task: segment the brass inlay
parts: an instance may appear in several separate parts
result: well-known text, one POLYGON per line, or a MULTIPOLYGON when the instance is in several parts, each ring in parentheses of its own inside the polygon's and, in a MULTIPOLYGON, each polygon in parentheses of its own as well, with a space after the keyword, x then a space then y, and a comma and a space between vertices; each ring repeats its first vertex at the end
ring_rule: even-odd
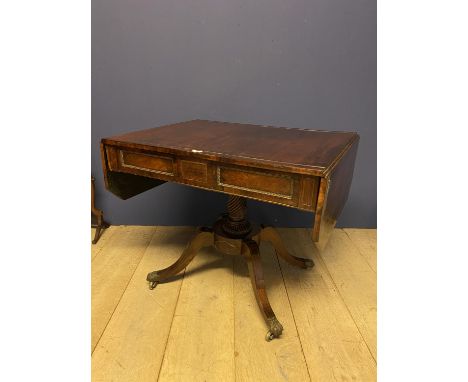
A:
POLYGON ((301 180, 300 200, 300 204, 307 207, 314 207, 316 200, 318 192, 317 193, 318 187, 317 188, 318 177, 303 177, 301 180))
POLYGON ((191 161, 181 159, 180 161, 182 176, 184 179, 191 180, 207 182, 208 177, 208 173, 207 164, 199 162, 191 161), (184 168, 184 163, 194 166, 193 168, 184 168), (202 176, 196 176, 200 174, 202 176))
MULTIPOLYGON (((175 182, 191 186, 192 187, 205 190, 219 192, 228 195, 232 195, 228 192, 223 190, 221 190, 215 188, 205 187, 198 184, 189 183, 182 180, 176 181, 178 180, 174 180, 175 182)), ((305 211, 309 211, 308 209, 304 209, 299 206, 283 203, 277 201, 269 200, 269 203, 297 209, 305 211)), ((243 196, 247 198, 260 201, 265 201, 265 200, 259 197, 251 196, 243 196)))
MULTIPOLYGON (((132 168, 140 170, 147 171, 160 174, 171 176, 174 176, 174 173, 160 170, 156 170, 144 167, 141 167, 125 163, 123 154, 124 150, 119 150, 120 158, 120 163, 122 167, 132 168)), ((158 158, 168 160, 170 160, 172 164, 173 169, 174 167, 174 163, 173 159, 169 157, 165 157, 149 154, 141 154, 141 155, 158 158)), ((136 154, 135 153, 127 151, 125 151, 132 154, 136 154)))
MULTIPOLYGON (((280 194, 261 190, 244 187, 223 183, 221 180, 221 169, 226 167, 217 166, 217 183, 218 185, 236 189, 267 195, 287 199, 292 201, 292 194, 290 195, 280 194)), ((293 179, 288 176, 283 176, 275 174, 276 175, 267 174, 259 172, 251 171, 245 171, 237 170, 243 172, 270 177, 276 177, 288 179, 291 183, 291 194, 293 190, 293 179)), ((225 168, 228 170, 236 170, 232 168, 225 168)))

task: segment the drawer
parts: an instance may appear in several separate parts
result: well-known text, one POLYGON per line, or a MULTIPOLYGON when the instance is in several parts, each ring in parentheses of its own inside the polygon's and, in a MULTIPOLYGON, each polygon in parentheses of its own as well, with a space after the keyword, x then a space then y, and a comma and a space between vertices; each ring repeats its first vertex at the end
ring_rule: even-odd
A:
POLYGON ((180 159, 178 160, 180 172, 179 170, 180 176, 184 182, 192 182, 204 184, 208 183, 208 164, 204 162, 200 162, 187 159, 180 159))
POLYGON ((106 151, 109 170, 186 184, 187 185, 225 193, 237 195, 266 202, 297 208, 308 211, 315 211, 320 179, 319 177, 259 169, 215 162, 191 157, 172 155, 164 153, 149 153, 141 151, 135 151, 131 149, 107 146, 106 151))
POLYGON ((170 156, 133 151, 112 147, 106 147, 107 158, 109 163, 110 170, 123 172, 164 179, 171 179, 175 177, 177 173, 177 167, 173 158, 170 156))
POLYGON ((123 150, 119 150, 119 155, 120 165, 125 168, 130 168, 153 172, 172 176, 175 175, 174 170, 174 162, 171 157, 167 157, 156 155, 139 153, 131 152, 123 150))
POLYGON ((274 172, 263 172, 234 167, 217 166, 217 185, 222 191, 234 194, 243 195, 247 197, 293 206, 297 206, 298 200, 298 178, 292 175, 285 174, 274 172))

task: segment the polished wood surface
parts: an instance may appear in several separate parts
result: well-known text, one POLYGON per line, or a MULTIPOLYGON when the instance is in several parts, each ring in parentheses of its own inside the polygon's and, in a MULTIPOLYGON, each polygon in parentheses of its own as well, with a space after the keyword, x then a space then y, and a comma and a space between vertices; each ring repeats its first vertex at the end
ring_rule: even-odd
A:
POLYGON ((106 188, 121 198, 126 199, 168 181, 285 206, 315 213, 312 239, 320 245, 324 246, 347 199, 351 183, 359 138, 354 132, 333 132, 197 120, 138 131, 103 139, 100 145, 106 188))
POLYGON ((259 240, 263 242, 268 242, 272 245, 275 250, 277 255, 290 264, 296 266, 303 268, 310 268, 314 266, 314 262, 310 259, 306 259, 294 256, 289 253, 279 235, 276 229, 272 227, 262 227, 262 229, 259 236, 259 240))
POLYGON ((201 381, 223 381, 227 380, 268 382, 277 381, 376 381, 376 369, 376 230, 350 229, 335 229, 326 251, 318 251, 310 241, 310 229, 278 229, 279 233, 289 251, 294 254, 303 254, 315 262, 315 267, 307 271, 290 265, 275 253, 273 246, 262 240, 260 247, 264 274, 269 300, 285 329, 279 341, 264 342, 264 321, 260 311, 252 308, 256 304, 246 263, 240 256, 220 256, 211 248, 202 249, 183 274, 161 288, 150 291, 143 282, 146 274, 154 269, 163 268, 176 261, 196 231, 195 227, 143 227, 111 226, 102 236, 97 245, 92 246, 93 255, 91 276, 94 289, 92 303, 93 346, 92 351, 92 382, 201 381), (112 264, 113 274, 102 272, 112 264))
POLYGON ((314 227, 312 237, 313 241, 317 243, 320 247, 324 248, 327 243, 331 233, 342 210, 347 200, 352 180, 356 155, 358 146, 354 145, 341 157, 327 177, 322 177, 320 181, 320 187, 315 215, 314 227))
POLYGON ((334 132, 304 129, 276 127, 200 120, 194 120, 175 124, 133 132, 104 139, 103 143, 117 146, 158 151, 176 154, 187 153, 200 154, 196 157, 217 161, 275 169, 282 169, 317 175, 323 174, 331 167, 338 156, 357 138, 357 134, 352 132, 334 132))
POLYGON ((180 257, 170 266, 160 270, 151 272, 147 276, 147 281, 151 282, 151 289, 154 289, 157 283, 164 281, 178 274, 185 269, 202 248, 212 246, 214 243, 212 232, 199 229, 194 237, 188 244, 180 257))

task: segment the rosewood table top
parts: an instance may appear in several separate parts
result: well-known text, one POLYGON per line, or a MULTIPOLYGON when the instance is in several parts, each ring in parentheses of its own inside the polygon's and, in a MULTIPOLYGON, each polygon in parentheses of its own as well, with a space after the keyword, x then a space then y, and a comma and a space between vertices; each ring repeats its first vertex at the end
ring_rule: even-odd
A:
POLYGON ((103 143, 114 144, 118 143, 132 147, 153 150, 160 150, 177 153, 200 153, 199 157, 214 160, 230 160, 243 165, 248 164, 252 165, 270 167, 274 169, 282 168, 289 171, 319 175, 325 174, 339 157, 358 137, 356 133, 350 132, 338 132, 244 124, 197 120, 185 122, 137 131, 104 139, 103 143))

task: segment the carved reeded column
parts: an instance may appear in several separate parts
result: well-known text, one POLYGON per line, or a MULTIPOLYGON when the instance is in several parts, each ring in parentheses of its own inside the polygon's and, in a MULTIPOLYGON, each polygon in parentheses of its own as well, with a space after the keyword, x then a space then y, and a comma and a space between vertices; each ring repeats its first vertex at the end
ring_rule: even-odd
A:
POLYGON ((227 213, 223 216, 224 218, 222 226, 223 231, 231 235, 238 237, 242 237, 246 236, 250 232, 252 228, 250 223, 247 218, 247 210, 246 199, 240 196, 230 195, 227 204, 227 213))

